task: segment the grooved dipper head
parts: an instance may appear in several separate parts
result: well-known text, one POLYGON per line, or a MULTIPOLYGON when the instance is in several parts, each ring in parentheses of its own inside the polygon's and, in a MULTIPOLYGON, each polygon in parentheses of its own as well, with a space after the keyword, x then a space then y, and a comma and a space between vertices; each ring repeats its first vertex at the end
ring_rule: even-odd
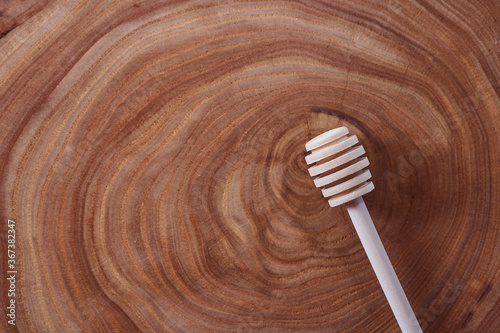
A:
POLYGON ((323 196, 329 198, 329 206, 334 207, 340 205, 355 199, 373 190, 374 186, 370 180, 371 176, 370 170, 366 169, 369 164, 367 157, 363 156, 365 152, 364 148, 360 145, 355 146, 359 141, 355 135, 348 136, 349 132, 346 127, 341 127, 326 132, 318 136, 307 142, 305 146, 307 151, 311 151, 311 153, 305 157, 307 164, 315 164, 308 169, 311 176, 320 176, 314 179, 315 187, 321 187, 323 196))

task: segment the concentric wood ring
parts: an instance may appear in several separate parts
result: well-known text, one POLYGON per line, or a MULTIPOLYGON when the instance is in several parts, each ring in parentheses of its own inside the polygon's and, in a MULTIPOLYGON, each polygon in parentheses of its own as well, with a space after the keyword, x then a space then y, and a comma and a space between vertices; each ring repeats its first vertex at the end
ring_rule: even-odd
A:
MULTIPOLYGON (((500 157, 498 125, 500 121, 500 4, 492 0, 207 1, 67 0, 0 1, 0 237, 5 244, 8 218, 17 222, 16 328, 2 315, 0 331, 41 332, 228 332, 246 331, 359 332, 394 332, 398 328, 344 208, 330 208, 308 173, 303 143, 332 128, 345 127, 362 142, 376 190, 363 196, 409 299, 426 332, 499 332, 500 272, 499 247, 500 157)), ((5 310, 9 287, 3 266, 0 298, 5 310)), ((367 181, 364 167, 348 179, 353 187, 367 181)), ((2 244, 0 261, 7 265, 7 248, 2 244)), ((326 195, 339 195, 338 189, 327 185, 326 195)))

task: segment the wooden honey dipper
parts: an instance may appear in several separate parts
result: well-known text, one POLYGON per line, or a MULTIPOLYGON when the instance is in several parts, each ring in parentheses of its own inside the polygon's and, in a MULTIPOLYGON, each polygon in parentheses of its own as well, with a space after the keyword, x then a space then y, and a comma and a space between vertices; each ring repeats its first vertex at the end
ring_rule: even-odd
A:
POLYGON ((367 167, 369 163, 368 158, 361 156, 366 152, 361 145, 354 147, 359 141, 355 135, 348 136, 349 132, 346 127, 340 127, 326 132, 310 140, 305 146, 307 151, 312 151, 305 157, 307 165, 317 163, 308 169, 311 176, 322 175, 314 180, 316 187, 321 187, 324 198, 331 197, 328 202, 331 207, 345 204, 359 238, 397 321, 403 333, 410 333, 423 332, 405 294, 370 216, 362 197, 374 189, 374 184, 370 180, 371 174, 367 167))

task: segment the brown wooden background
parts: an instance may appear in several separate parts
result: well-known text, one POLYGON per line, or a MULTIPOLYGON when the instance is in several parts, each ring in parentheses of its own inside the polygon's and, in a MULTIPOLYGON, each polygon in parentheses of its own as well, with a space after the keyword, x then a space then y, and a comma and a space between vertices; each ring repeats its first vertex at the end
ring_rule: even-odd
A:
POLYGON ((398 328, 344 208, 329 208, 306 171, 304 143, 319 133, 343 124, 360 137, 370 159, 375 191, 364 197, 402 284, 425 332, 500 332, 500 210, 500 135, 500 4, 497 0, 305 1, 0 1, 0 194, 2 331, 53 332, 213 331, 398 332, 398 328), (17 261, 16 326, 7 325, 7 221, 16 220, 17 261))

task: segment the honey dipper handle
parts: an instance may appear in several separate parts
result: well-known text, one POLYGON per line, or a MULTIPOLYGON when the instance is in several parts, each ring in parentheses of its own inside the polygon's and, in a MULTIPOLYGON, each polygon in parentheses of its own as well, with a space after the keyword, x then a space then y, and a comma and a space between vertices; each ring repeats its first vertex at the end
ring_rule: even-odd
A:
POLYGON ((362 197, 358 198, 346 203, 346 207, 358 235, 380 284, 399 325, 403 333, 412 333, 423 332, 410 305, 387 254, 382 243, 365 204, 362 197))

